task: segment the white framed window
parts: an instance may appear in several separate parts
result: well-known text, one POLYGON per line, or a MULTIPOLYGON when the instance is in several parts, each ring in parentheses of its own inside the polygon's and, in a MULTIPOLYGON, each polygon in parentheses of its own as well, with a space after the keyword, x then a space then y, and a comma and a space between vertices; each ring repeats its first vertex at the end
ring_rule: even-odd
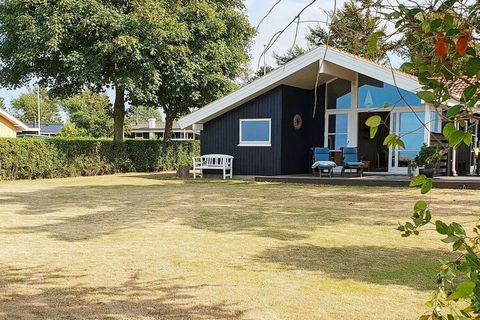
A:
POLYGON ((264 119, 240 119, 239 124, 239 146, 252 147, 271 147, 271 118, 266 118, 264 119))

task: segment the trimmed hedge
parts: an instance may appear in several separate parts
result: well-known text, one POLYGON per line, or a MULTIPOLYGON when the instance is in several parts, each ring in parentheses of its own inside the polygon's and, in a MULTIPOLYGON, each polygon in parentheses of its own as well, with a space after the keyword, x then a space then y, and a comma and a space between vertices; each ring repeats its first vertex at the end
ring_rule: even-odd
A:
POLYGON ((119 143, 108 140, 54 138, 48 139, 29 138, 25 139, 2 139, 0 141, 0 180, 51 178, 79 176, 89 176, 129 172, 154 172, 177 169, 180 165, 191 165, 191 158, 199 154, 199 141, 191 142, 165 142, 158 140, 129 140, 119 143))

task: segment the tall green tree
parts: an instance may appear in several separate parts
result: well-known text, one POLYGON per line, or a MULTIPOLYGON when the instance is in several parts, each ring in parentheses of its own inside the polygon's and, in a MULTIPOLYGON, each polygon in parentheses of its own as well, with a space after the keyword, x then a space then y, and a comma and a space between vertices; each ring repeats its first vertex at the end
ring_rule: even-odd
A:
POLYGON ((113 109, 109 99, 105 94, 87 90, 70 98, 64 100, 62 103, 64 110, 68 116, 69 120, 79 132, 83 129, 82 134, 93 137, 111 137, 113 134, 113 109))
MULTIPOLYGON (((327 28, 319 24, 309 28, 306 38, 309 48, 314 48, 321 45, 328 45, 365 58, 381 63, 385 62, 387 52, 398 48, 398 41, 390 41, 384 35, 386 30, 385 26, 381 24, 381 20, 376 19, 370 6, 364 4, 372 1, 367 0, 348 0, 338 11, 329 13, 331 22, 327 28), (382 34, 383 36, 376 37, 376 42, 371 45, 367 44, 374 34, 382 34)), ((277 64, 282 65, 305 52, 300 47, 296 46, 283 55, 274 54, 277 64)))
POLYGON ((165 62, 157 61, 156 67, 158 78, 148 83, 138 91, 136 104, 143 105, 160 105, 166 116, 165 140, 170 138, 172 126, 175 119, 188 113, 194 108, 199 108, 236 88, 235 80, 243 73, 247 72, 248 55, 247 50, 254 32, 245 14, 243 1, 237 0, 226 1, 222 0, 199 0, 197 1, 173 1, 169 8, 172 16, 178 17, 179 21, 188 28, 187 36, 182 43, 186 48, 173 59, 165 62))
POLYGON ((130 121, 137 123, 145 123, 150 119, 155 119, 158 121, 162 121, 162 115, 159 109, 159 108, 152 107, 138 106, 132 106, 129 108, 128 117, 130 121))
MULTIPOLYGON (((17 98, 13 99, 10 107, 12 114, 24 123, 31 123, 35 125, 38 121, 38 97, 37 90, 29 88, 27 92, 22 94, 17 98)), ((60 106, 60 102, 58 99, 51 97, 50 92, 44 88, 40 88, 40 123, 57 123, 61 121, 60 106)))
POLYGON ((172 14, 171 7, 176 7, 179 1, 155 0, 121 1, 115 0, 49 1, 23 0, 8 0, 0 2, 0 59, 2 63, 0 67, 0 84, 10 87, 18 87, 26 84, 32 79, 38 79, 41 85, 51 88, 51 92, 59 96, 66 97, 80 92, 87 88, 113 87, 115 91, 114 116, 114 138, 117 142, 123 139, 125 112, 125 103, 130 97, 132 87, 160 80, 161 65, 187 50, 181 42, 188 34, 188 26, 180 22, 178 16, 172 14))

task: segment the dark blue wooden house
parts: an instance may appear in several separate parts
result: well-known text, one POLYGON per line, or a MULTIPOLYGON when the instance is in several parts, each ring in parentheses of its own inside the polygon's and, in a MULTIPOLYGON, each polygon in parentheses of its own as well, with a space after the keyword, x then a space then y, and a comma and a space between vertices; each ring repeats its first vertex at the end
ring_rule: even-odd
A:
POLYGON ((334 160, 341 164, 341 149, 346 146, 357 147, 361 158, 369 164, 370 170, 394 173, 406 173, 408 164, 417 154, 423 144, 430 144, 431 132, 441 132, 441 120, 436 111, 416 97, 415 92, 421 89, 417 79, 410 75, 332 48, 318 47, 270 73, 226 96, 180 119, 179 123, 182 128, 193 126, 193 130, 201 130, 201 154, 226 154, 234 156, 234 175, 281 175, 306 173, 311 172, 311 147, 329 147, 334 160), (379 115, 387 125, 380 130, 375 139, 370 139, 369 129, 364 123, 371 115, 379 115), (390 149, 382 145, 385 138, 390 132, 402 136, 406 145, 406 149, 390 149))

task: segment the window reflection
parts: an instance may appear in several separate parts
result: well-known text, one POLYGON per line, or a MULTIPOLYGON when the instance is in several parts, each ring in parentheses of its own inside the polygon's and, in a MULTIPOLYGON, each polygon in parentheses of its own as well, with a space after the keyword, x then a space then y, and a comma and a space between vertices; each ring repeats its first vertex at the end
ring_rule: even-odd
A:
POLYGON ((348 114, 332 114, 334 115, 329 115, 328 120, 328 146, 330 150, 339 150, 344 147, 346 147, 348 143, 348 114))
POLYGON ((421 106, 421 101, 414 93, 404 90, 361 74, 358 74, 358 108, 382 108, 386 105, 399 107, 404 106, 421 106))

